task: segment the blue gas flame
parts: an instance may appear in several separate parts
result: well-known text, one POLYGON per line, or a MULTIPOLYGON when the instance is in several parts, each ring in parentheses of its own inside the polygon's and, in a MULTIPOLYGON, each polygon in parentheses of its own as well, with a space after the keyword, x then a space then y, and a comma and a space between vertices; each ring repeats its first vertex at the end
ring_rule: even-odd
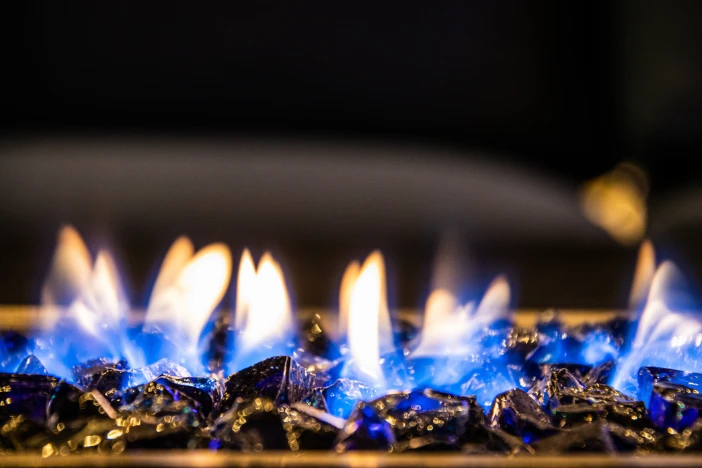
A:
POLYGON ((147 376, 162 366, 158 363, 166 359, 174 366, 178 366, 177 375, 205 375, 202 360, 201 331, 221 298, 229 282, 231 263, 228 248, 220 244, 213 244, 194 255, 192 244, 185 237, 176 241, 164 261, 145 316, 135 324, 128 323, 129 302, 122 290, 114 261, 106 251, 99 252, 94 263, 91 263, 88 251, 78 233, 71 226, 61 229, 52 267, 42 290, 42 306, 46 316, 51 309, 63 310, 58 322, 36 333, 34 354, 44 365, 48 373, 72 381, 74 366, 96 359, 114 363, 124 360, 135 370, 133 384, 142 374, 147 376))
POLYGON ((614 387, 625 393, 635 394, 637 385, 637 374, 640 367, 659 367, 676 369, 689 372, 700 372, 702 368, 702 318, 683 276, 677 266, 671 261, 664 261, 657 269, 652 281, 645 305, 639 314, 629 335, 628 350, 619 357, 616 371, 611 382, 614 387))

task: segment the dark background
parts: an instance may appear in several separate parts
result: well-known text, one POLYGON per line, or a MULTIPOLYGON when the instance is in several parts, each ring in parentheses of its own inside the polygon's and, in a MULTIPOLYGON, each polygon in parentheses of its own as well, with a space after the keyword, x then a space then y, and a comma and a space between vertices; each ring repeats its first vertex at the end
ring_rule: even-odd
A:
MULTIPOLYGON (((500 162, 520 164, 575 186, 612 168, 621 160, 634 160, 649 172, 651 183, 651 234, 664 251, 680 258, 695 278, 702 272, 702 250, 697 245, 700 168, 696 162, 702 149, 702 2, 601 1, 597 2, 412 2, 233 2, 207 6, 190 2, 71 2, 23 2, 2 7, 3 138, 5 142, 48 137, 143 136, 168 141, 183 137, 319 138, 348 141, 393 141, 409 146, 420 145, 499 154, 500 162)), ((523 306, 608 307, 622 305, 636 250, 599 239, 582 243, 549 241, 524 243, 482 241, 477 250, 485 264, 503 265, 517 275, 523 306)), ((346 255, 374 245, 373 237, 325 242, 310 236, 290 236, 260 235, 286 253, 299 303, 326 305, 346 255)), ((1 202, 8 214, 0 236, 0 302, 36 301, 37 282, 50 250, 56 225, 41 230, 13 221, 11 196, 1 202)), ((155 259, 182 226, 175 223, 167 227, 111 225, 110 229, 138 298, 155 259)), ((398 304, 417 304, 426 281, 433 243, 428 237, 381 238, 376 243, 392 246, 388 256, 395 259, 398 304)), ((213 222, 190 230, 204 242, 217 235, 239 247, 241 233, 213 222)), ((106 229, 93 219, 77 226, 90 237, 106 229)))

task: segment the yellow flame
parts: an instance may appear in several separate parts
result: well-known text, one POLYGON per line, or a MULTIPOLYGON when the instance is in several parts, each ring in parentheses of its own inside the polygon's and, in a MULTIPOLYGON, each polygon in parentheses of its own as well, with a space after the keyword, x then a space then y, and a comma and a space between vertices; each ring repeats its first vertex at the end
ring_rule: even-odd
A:
POLYGON ((235 329, 243 329, 249 313, 249 309, 256 286, 256 269, 250 251, 244 248, 240 261, 237 281, 235 315, 235 329))
POLYGON ((59 232, 57 244, 53 257, 49 273, 42 287, 41 298, 41 303, 46 306, 59 305, 67 306, 75 299, 88 284, 92 268, 91 256, 81 236, 74 227, 68 225, 62 227, 59 232))
POLYGON ((253 262, 249 253, 245 250, 240 264, 237 291, 237 301, 236 320, 237 328, 242 330, 240 346, 244 352, 249 351, 261 344, 270 343, 283 337, 291 330, 292 324, 291 305, 282 270, 270 253, 266 252, 260 260, 254 276, 253 271, 253 262))
POLYGON ((352 261, 348 266, 345 271, 342 278, 339 295, 339 315, 337 328, 339 337, 347 335, 349 311, 351 300, 351 294, 354 286, 360 274, 361 266, 358 261, 352 261))
POLYGON ((189 239, 182 237, 175 241, 164 260, 150 300, 145 323, 150 324, 162 323, 175 325, 189 340, 190 345, 196 344, 199 336, 217 304, 222 300, 230 281, 232 265, 229 248, 221 243, 209 245, 192 256, 193 248, 189 239))
POLYGON ((610 172, 584 184, 580 195, 581 205, 585 215, 592 222, 602 228, 616 240, 625 245, 630 245, 639 242, 645 234, 647 219, 646 197, 648 188, 646 175, 641 168, 631 163, 622 163, 610 172))
POLYGON ((152 296, 157 296, 175 283, 176 280, 181 271, 192 258, 195 252, 193 244, 189 238, 182 236, 177 239, 171 246, 164 259, 152 292, 152 296))
POLYGON ((348 344, 351 355, 358 370, 370 377, 376 385, 383 386, 384 379, 380 363, 380 354, 392 346, 392 342, 387 301, 385 268, 382 254, 378 251, 374 251, 366 259, 351 290, 348 315, 348 344))
POLYGON ((655 251, 651 240, 645 240, 640 247, 638 255, 637 263, 629 300, 629 306, 634 309, 643 303, 648 293, 656 270, 655 257, 655 251))

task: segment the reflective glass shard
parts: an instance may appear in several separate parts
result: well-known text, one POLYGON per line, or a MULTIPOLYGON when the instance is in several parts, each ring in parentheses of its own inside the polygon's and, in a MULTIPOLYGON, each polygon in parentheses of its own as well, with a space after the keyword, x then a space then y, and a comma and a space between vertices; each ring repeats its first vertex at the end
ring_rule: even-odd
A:
POLYGON ((97 358, 75 366, 72 368, 73 380, 79 386, 86 389, 96 389, 109 398, 115 394, 121 392, 124 387, 127 383, 127 371, 129 367, 127 362, 123 360, 116 362, 103 358, 97 358))
POLYGON ((176 413, 180 412, 197 415, 204 421, 216 410, 221 399, 222 390, 217 380, 208 378, 161 376, 153 381, 124 392, 130 395, 127 410, 142 410, 157 414, 176 413))
POLYGON ((389 451, 396 443, 392 425, 386 419, 383 414, 382 410, 378 410, 377 405, 371 402, 360 402, 349 418, 345 427, 340 435, 336 448, 337 452, 357 450, 378 450, 389 451))
POLYGON ((638 370, 638 388, 637 397, 646 404, 648 405, 653 394, 653 388, 656 383, 663 382, 668 382, 673 384, 682 385, 694 391, 702 392, 702 374, 687 372, 671 369, 655 367, 643 367, 638 370))
POLYGON ((489 430, 485 427, 483 412, 473 397, 462 397, 426 389, 403 392, 394 392, 372 401, 359 403, 349 418, 346 426, 340 436, 337 450, 357 450, 368 449, 400 451, 450 447, 457 450, 467 443, 486 442, 489 438, 489 430))
POLYGON ((671 428, 678 432, 680 432, 691 426, 698 420, 702 406, 702 396, 697 390, 693 390, 682 385, 663 381, 654 384, 651 398, 649 404, 649 410, 651 419, 656 427, 663 430, 671 428))
POLYGON ((335 416, 346 419, 351 413, 358 402, 363 401, 370 401, 376 397, 376 393, 375 389, 361 382, 348 379, 339 379, 332 384, 321 389, 321 393, 325 407, 329 413, 335 416))
POLYGON ((35 346, 34 341, 29 339, 22 335, 13 331, 2 331, 0 334, 0 372, 14 372, 17 368, 21 360, 33 352, 35 346))
POLYGON ((343 367, 343 359, 339 358, 335 360, 331 360, 312 354, 301 348, 297 348, 292 355, 294 361, 304 368, 310 373, 315 375, 315 384, 320 387, 328 385, 338 379, 343 367))
POLYGON ((22 360, 18 366, 16 372, 18 374, 48 375, 48 371, 37 357, 33 355, 29 355, 22 360))
POLYGON ((248 401, 258 398, 267 398, 273 400, 276 404, 300 402, 314 390, 315 375, 309 373, 291 358, 286 356, 279 356, 267 359, 231 375, 224 384, 224 392, 220 407, 220 411, 224 412, 230 409, 237 401, 248 401))
POLYGON ((492 405, 494 398, 499 394, 513 389, 518 386, 519 378, 519 370, 506 365, 496 365, 487 360, 482 366, 467 373, 460 381, 459 385, 460 391, 456 392, 465 395, 474 395, 479 405, 488 410, 492 405))
POLYGON ((555 398, 549 400, 552 419, 555 425, 559 427, 571 427, 575 425, 589 423, 599 420, 605 420, 616 423, 626 428, 634 428, 638 429, 647 427, 651 424, 646 416, 646 409, 643 402, 634 400, 622 394, 613 388, 603 384, 594 384, 581 389, 565 389, 555 398))
POLYGON ((527 444, 529 444, 559 431, 553 426, 549 417, 542 409, 536 401, 525 392, 519 389, 515 389, 498 395, 495 400, 487 418, 491 427, 498 428, 519 437, 527 444))
POLYGON ((123 387, 132 387, 144 384, 152 381, 161 376, 166 376, 186 378, 191 376, 189 371, 181 365, 164 358, 152 364, 138 368, 129 370, 126 374, 126 381, 123 382, 123 387))

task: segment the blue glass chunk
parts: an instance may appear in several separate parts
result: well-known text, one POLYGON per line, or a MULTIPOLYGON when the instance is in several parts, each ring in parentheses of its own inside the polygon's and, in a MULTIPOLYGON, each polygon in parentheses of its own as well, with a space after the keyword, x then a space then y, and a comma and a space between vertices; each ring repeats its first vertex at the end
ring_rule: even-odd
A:
POLYGON ((357 403, 364 401, 369 401, 376 397, 376 393, 375 389, 361 382, 348 379, 339 379, 331 385, 322 389, 321 392, 327 411, 332 415, 346 419, 352 412, 357 403))
POLYGON ((492 440, 490 431, 484 426, 484 415, 482 409, 477 405, 474 397, 463 397, 439 392, 429 389, 398 392, 392 392, 373 401, 359 403, 349 418, 339 437, 337 451, 367 449, 391 450, 398 452, 409 450, 426 450, 432 448, 457 450, 467 443, 487 443, 492 440))
POLYGON ((356 450, 389 450, 395 443, 395 437, 391 426, 382 413, 382 411, 377 411, 376 407, 373 403, 361 402, 351 416, 347 424, 342 433, 341 439, 337 445, 337 451, 356 450))
POLYGON ((96 389, 108 398, 112 399, 128 386, 128 365, 126 361, 113 362, 105 358, 97 358, 75 366, 72 368, 73 380, 77 385, 85 389, 96 389))
POLYGON ((469 373, 479 368, 483 365, 483 359, 475 356, 423 356, 421 357, 411 357, 407 362, 408 373, 411 381, 411 386, 418 388, 430 387, 449 392, 460 393, 460 387, 459 383, 469 373))
POLYGON ((328 385, 338 379, 343 367, 343 359, 330 360, 310 353, 302 348, 298 348, 294 352, 292 356, 294 360, 301 366, 305 368, 308 372, 315 375, 315 384, 320 387, 328 385))
POLYGON ((653 385, 653 390, 649 405, 649 412, 654 425, 660 429, 666 429, 671 428, 679 432, 695 423, 698 419, 702 405, 702 396, 696 391, 681 385, 670 382, 658 382, 653 385))
POLYGON ((22 374, 49 375, 45 367, 37 357, 33 355, 29 355, 21 361, 15 373, 22 374))
POLYGON ((654 385, 660 382, 667 382, 684 386, 692 390, 702 391, 702 374, 686 372, 677 370, 657 367, 641 367, 638 372, 638 388, 637 397, 648 406, 653 395, 654 385))
POLYGON ((465 395, 475 395, 477 403, 486 410, 491 407, 494 399, 498 394, 514 389, 518 386, 519 375, 514 374, 517 370, 501 363, 494 364, 490 361, 486 361, 482 366, 464 375, 459 384, 460 388, 460 394, 465 395))
POLYGON ((12 331, 0 332, 0 372, 14 372, 21 360, 33 352, 35 345, 33 340, 28 339, 22 335, 12 331))
POLYGON ((487 417, 489 423, 491 427, 502 429, 509 433, 519 437, 528 444, 553 434, 558 431, 552 424, 550 419, 535 400, 522 390, 516 389, 501 394, 496 397, 487 417))

